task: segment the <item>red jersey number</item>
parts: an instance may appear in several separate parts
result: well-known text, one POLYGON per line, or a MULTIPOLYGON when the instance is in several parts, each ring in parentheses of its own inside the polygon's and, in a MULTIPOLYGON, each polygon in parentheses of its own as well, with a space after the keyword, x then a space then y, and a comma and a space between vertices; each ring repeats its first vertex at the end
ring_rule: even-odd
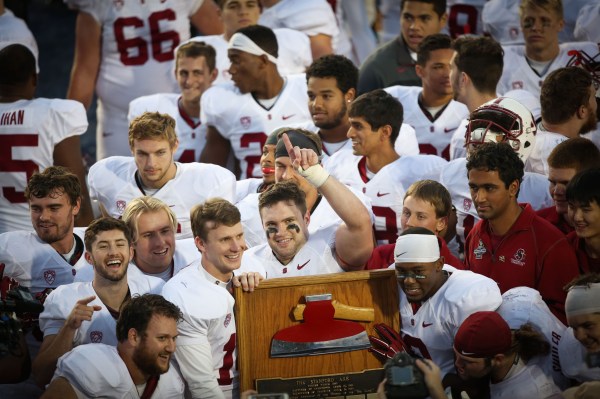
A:
MULTIPOLYGON (((114 23, 113 28, 118 50, 120 54, 120 59, 123 64, 128 66, 143 65, 149 60, 149 44, 144 38, 140 37, 125 38, 125 32, 126 28, 135 29, 143 28, 145 24, 143 20, 137 17, 128 17, 126 18, 118 18, 114 23)), ((161 21, 173 21, 177 18, 175 13, 171 8, 153 13, 148 17, 148 22, 150 33, 152 57, 159 62, 166 62, 174 59, 173 51, 180 41, 179 33, 173 30, 160 31, 160 25, 161 21), (164 45, 168 42, 168 46, 164 45)))
MULTIPOLYGON (((3 143, 0 147, 0 172, 24 172, 26 176, 25 186, 34 173, 39 170, 38 165, 31 160, 14 160, 12 153, 13 147, 38 147, 38 134, 10 134, 1 136, 3 143)), ((25 203, 27 202, 22 191, 17 191, 15 187, 2 187, 2 194, 10 203, 25 203)))
POLYGON ((449 153, 450 149, 450 145, 448 144, 444 149, 440 155, 437 150, 433 145, 425 143, 426 144, 419 144, 419 153, 422 154, 428 154, 437 155, 443 158, 448 161, 450 158, 449 153))
POLYGON ((234 362, 233 357, 233 353, 235 349, 236 345, 236 333, 233 333, 230 337, 229 341, 225 345, 223 349, 225 353, 223 359, 223 364, 221 368, 219 368, 219 372, 218 385, 231 385, 233 382, 233 377, 231 372, 234 362))
MULTIPOLYGON (((249 148, 251 143, 257 143, 259 144, 257 152, 260 154, 265 143, 267 138, 266 134, 262 132, 257 132, 253 133, 246 133, 241 136, 240 141, 240 148, 249 148)), ((246 174, 246 178, 255 177, 259 178, 263 176, 260 175, 256 177, 253 173, 255 165, 260 164, 261 155, 251 155, 244 157, 247 164, 246 174)))
POLYGON ((385 218, 385 230, 379 230, 375 226, 375 237, 378 243, 386 242, 387 243, 395 243, 398 236, 397 217, 395 212, 391 208, 385 207, 376 206, 372 206, 373 214, 377 217, 381 217, 385 218))
POLYGON ((455 4, 450 7, 450 11, 448 17, 448 26, 451 37, 455 38, 461 35, 468 34, 477 34, 478 14, 478 9, 472 5, 464 4, 455 4))

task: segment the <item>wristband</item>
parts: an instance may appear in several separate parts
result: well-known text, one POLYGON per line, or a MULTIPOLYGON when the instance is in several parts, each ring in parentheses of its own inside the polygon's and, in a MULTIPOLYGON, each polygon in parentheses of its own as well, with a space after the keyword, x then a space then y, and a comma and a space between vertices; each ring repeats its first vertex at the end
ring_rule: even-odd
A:
POLYGON ((319 164, 316 164, 311 166, 305 170, 301 167, 297 169, 300 175, 307 179, 311 184, 317 188, 321 187, 325 182, 328 178, 330 174, 319 164))

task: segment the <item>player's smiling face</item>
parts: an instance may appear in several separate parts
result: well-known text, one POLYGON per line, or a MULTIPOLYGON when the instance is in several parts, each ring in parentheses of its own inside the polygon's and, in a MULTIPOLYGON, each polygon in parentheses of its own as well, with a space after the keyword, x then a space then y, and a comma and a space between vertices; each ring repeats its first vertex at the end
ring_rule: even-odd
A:
POLYGON ((548 181, 549 179, 549 190, 555 205, 557 213, 566 216, 568 211, 568 204, 566 198, 566 187, 570 180, 574 177, 577 172, 576 168, 554 168, 549 165, 548 181))
POLYGON ((215 222, 210 221, 206 226, 208 231, 206 241, 197 236, 195 240, 196 245, 202 254, 202 264, 206 271, 214 277, 222 281, 228 281, 232 276, 233 271, 240 267, 243 253, 247 248, 244 237, 243 228, 240 221, 232 226, 228 226, 221 224, 215 227, 215 222))
POLYGON ((413 227, 423 227, 437 234, 445 228, 447 222, 445 217, 438 218, 433 204, 418 197, 408 196, 404 199, 401 220, 402 231, 413 227))
POLYGON ((370 124, 362 117, 349 117, 350 127, 347 133, 347 137, 352 141, 352 150, 354 155, 363 156, 367 156, 379 152, 382 146, 381 131, 383 127, 376 130, 373 130, 370 124))
POLYGON ((270 144, 265 144, 261 155, 260 162, 263 178, 263 182, 267 184, 271 184, 275 182, 275 153, 276 145, 270 144))
POLYGON ((307 228, 309 221, 308 211, 303 217, 301 210, 295 204, 282 201, 268 207, 263 207, 260 211, 263 227, 265 231, 269 245, 279 261, 284 265, 289 263, 305 244, 308 238, 308 232, 307 228))
POLYGON ((39 198, 32 195, 29 201, 30 213, 32 224, 37 234, 41 240, 49 244, 60 244, 60 242, 69 239, 73 232, 74 218, 79 212, 80 206, 79 199, 75 205, 71 205, 69 196, 61 188, 53 191, 46 197, 39 198))
POLYGON ((568 217, 573 223, 576 233, 580 238, 587 239, 593 239, 597 240, 600 236, 600 207, 596 201, 591 201, 586 204, 571 201, 568 205, 568 217))
POLYGON ((516 198, 519 185, 517 181, 512 182, 507 189, 504 183, 500 178, 498 171, 491 171, 475 169, 471 169, 468 173, 468 177, 471 197, 479 217, 486 220, 494 220, 506 216, 510 209, 510 205, 516 198))
POLYGON ((443 258, 440 258, 438 261, 426 263, 415 262, 397 263, 395 265, 397 279, 400 286, 404 292, 409 302, 420 302, 426 300, 436 293, 444 282, 445 278, 442 270, 443 262, 443 258))
POLYGON ((171 357, 175 351, 176 347, 176 337, 178 336, 177 323, 175 319, 156 314, 155 313, 150 320, 144 334, 137 334, 136 346, 133 352, 132 359, 137 368, 147 377, 162 374, 168 371, 171 357))
POLYGON ((350 89, 345 95, 337 86, 337 80, 333 77, 324 78, 310 77, 307 84, 308 103, 309 111, 311 114, 313 122, 317 127, 324 129, 332 129, 343 124, 347 114, 347 103, 354 98, 354 89, 350 89))
POLYGON ((155 274, 162 272, 171 266, 175 249, 175 230, 167 213, 164 209, 158 211, 141 213, 137 219, 137 237, 134 242, 135 256, 135 263, 143 272, 155 274))
POLYGON ((135 139, 133 145, 132 151, 136 164, 138 173, 144 186, 155 189, 160 188, 175 176, 177 169, 174 160, 174 154, 177 149, 177 144, 172 148, 167 140, 157 140, 147 139, 141 140, 135 139))
POLYGON ((260 16, 260 8, 257 0, 229 0, 224 2, 222 10, 220 10, 220 15, 225 29, 226 37, 232 36, 238 29, 253 25, 256 25, 260 16))
POLYGON ((88 247, 85 256, 87 261, 94 266, 95 273, 102 278, 112 281, 120 281, 126 276, 129 261, 133 253, 133 249, 128 242, 124 234, 120 229, 99 232, 90 250, 88 247))
POLYGON ((177 59, 176 79, 180 88, 183 101, 188 102, 199 102, 201 96, 210 86, 216 78, 217 74, 217 70, 210 71, 204 56, 198 57, 181 57, 177 59))
POLYGON ((600 352, 600 314, 596 313, 587 314, 576 316, 567 316, 568 325, 573 328, 575 338, 585 347, 588 352, 600 352))

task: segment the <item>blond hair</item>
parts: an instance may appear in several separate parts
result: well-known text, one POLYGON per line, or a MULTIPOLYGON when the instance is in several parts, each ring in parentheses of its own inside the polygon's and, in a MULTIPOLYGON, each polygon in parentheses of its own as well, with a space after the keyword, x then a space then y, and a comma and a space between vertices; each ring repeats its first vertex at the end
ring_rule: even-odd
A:
POLYGON ((158 112, 144 112, 144 113, 135 118, 129 125, 129 144, 131 149, 133 149, 135 140, 167 140, 171 148, 174 148, 178 139, 175 130, 175 120, 167 114, 162 114, 158 112))
POLYGON ((168 205, 159 199, 147 196, 143 196, 134 199, 128 203, 122 216, 122 220, 127 224, 131 232, 134 244, 138 239, 138 220, 141 215, 147 213, 159 212, 163 210, 167 213, 174 232, 176 232, 178 223, 176 215, 168 205))

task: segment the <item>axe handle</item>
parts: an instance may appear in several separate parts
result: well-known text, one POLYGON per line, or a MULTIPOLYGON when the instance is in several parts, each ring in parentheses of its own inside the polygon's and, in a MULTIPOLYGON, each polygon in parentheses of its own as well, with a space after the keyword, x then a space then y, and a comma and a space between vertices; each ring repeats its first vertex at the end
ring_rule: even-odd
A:
MULTIPOLYGON (((374 321, 374 308, 358 307, 342 304, 333 299, 332 304, 335 309, 334 318, 339 319, 368 322, 374 321)), ((306 307, 305 303, 294 306, 293 315, 294 320, 299 321, 303 320, 303 313, 306 307)))

